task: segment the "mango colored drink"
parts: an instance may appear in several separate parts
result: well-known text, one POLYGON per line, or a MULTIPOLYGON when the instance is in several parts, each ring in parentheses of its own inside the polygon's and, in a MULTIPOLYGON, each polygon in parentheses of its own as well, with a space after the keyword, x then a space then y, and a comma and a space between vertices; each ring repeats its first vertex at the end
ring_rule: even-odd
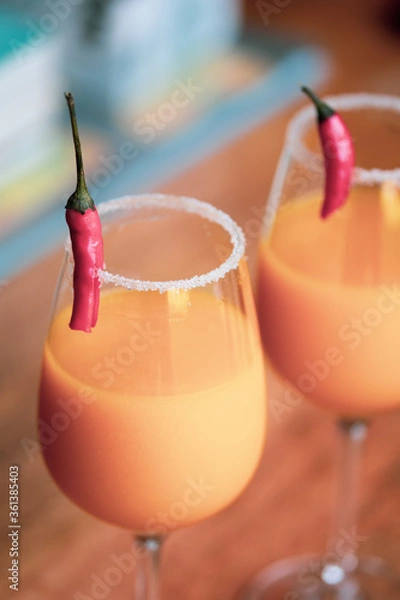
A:
POLYGON ((61 488, 74 502, 94 515, 107 521, 140 532, 163 532, 190 524, 213 514, 234 500, 246 485, 255 471, 263 446, 266 407, 264 372, 255 323, 249 322, 238 310, 204 291, 197 290, 164 293, 118 290, 105 293, 102 297, 98 324, 91 334, 68 330, 70 307, 61 311, 54 321, 45 347, 40 398, 40 433, 45 459, 52 475, 61 488))
POLYGON ((261 330, 264 346, 271 362, 282 377, 320 407, 344 416, 361 417, 398 406, 400 401, 400 250, 399 207, 397 217, 385 214, 377 188, 360 189, 355 188, 344 208, 325 221, 319 218, 321 197, 308 197, 286 205, 279 212, 269 238, 262 243, 260 253, 258 304, 261 330))

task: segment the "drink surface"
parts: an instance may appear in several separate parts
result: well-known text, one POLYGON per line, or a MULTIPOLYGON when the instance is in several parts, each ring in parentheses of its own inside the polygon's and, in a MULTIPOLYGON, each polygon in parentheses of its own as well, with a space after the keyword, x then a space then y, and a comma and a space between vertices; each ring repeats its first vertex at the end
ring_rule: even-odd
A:
POLYGON ((343 209, 326 220, 320 219, 321 196, 311 196, 283 206, 278 213, 270 237, 262 242, 260 249, 258 292, 258 306, 262 339, 268 357, 282 378, 319 406, 343 416, 360 417, 398 406, 400 401, 400 239, 399 219, 387 218, 377 188, 355 188, 343 209))
POLYGON ((91 335, 68 329, 70 306, 61 311, 54 320, 45 346, 40 395, 40 432, 44 456, 52 476, 64 492, 78 505, 94 515, 107 521, 140 532, 163 532, 192 523, 212 515, 234 500, 246 485, 256 469, 263 446, 266 408, 264 369, 256 325, 243 316, 242 311, 202 290, 196 289, 189 292, 142 292, 119 290, 104 293, 101 299, 99 321, 91 335))

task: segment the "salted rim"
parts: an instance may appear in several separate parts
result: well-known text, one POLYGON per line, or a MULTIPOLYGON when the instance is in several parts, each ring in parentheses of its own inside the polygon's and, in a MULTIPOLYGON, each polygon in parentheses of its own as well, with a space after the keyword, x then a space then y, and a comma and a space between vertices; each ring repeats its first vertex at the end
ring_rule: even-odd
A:
MULTIPOLYGON (((128 278, 118 274, 114 274, 105 269, 99 269, 98 273, 101 283, 112 283, 116 286, 120 286, 130 290, 145 291, 158 291, 162 293, 170 290, 179 289, 187 290, 205 286, 216 282, 222 278, 230 271, 236 269, 245 252, 245 237, 241 228, 231 217, 221 210, 216 208, 210 204, 190 197, 161 194, 145 194, 134 196, 125 196, 104 202, 98 205, 97 209, 100 217, 122 209, 136 209, 152 207, 165 208, 199 215, 209 221, 218 224, 229 233, 232 246, 232 251, 228 258, 216 268, 207 273, 183 279, 164 281, 156 281, 128 278)), ((68 237, 66 245, 67 251, 72 258, 70 237, 68 237)))
MULTIPOLYGON (((390 110, 400 113, 400 97, 388 95, 365 93, 355 93, 353 94, 343 94, 324 97, 324 101, 331 105, 335 109, 341 110, 364 109, 368 109, 372 108, 390 110)), ((315 120, 315 108, 311 105, 299 111, 290 121, 287 129, 286 140, 290 146, 293 154, 298 160, 313 170, 318 171, 318 168, 313 160, 318 156, 304 145, 302 141, 302 136, 306 126, 313 117, 315 120)), ((392 169, 367 169, 356 166, 353 172, 353 176, 352 180, 353 184, 364 184, 371 185, 389 180, 400 181, 400 168, 392 169)))

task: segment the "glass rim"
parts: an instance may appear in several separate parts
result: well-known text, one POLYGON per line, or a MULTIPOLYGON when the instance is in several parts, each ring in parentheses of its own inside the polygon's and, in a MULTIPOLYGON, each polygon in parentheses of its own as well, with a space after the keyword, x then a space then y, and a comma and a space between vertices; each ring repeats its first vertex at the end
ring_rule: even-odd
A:
MULTIPOLYGON (((236 269, 245 252, 245 237, 242 229, 228 214, 208 203, 189 197, 180 195, 156 193, 147 193, 135 195, 127 195, 99 203, 97 209, 100 217, 125 209, 160 208, 197 215, 220 226, 229 234, 232 247, 230 255, 217 267, 205 273, 186 278, 174 280, 156 281, 131 278, 112 273, 106 269, 98 269, 98 275, 101 283, 110 283, 130 290, 145 291, 157 291, 161 293, 174 290, 188 290, 206 286, 219 281, 229 272, 236 269)), ((69 235, 66 244, 66 250, 72 260, 71 242, 69 235)))
MULTIPOLYGON (((350 110, 357 109, 361 110, 378 109, 396 112, 400 114, 400 97, 393 95, 359 92, 358 93, 342 94, 326 96, 322 98, 336 110, 350 110)), ((315 160, 319 156, 302 144, 302 137, 306 127, 312 119, 316 120, 314 105, 309 105, 296 112, 289 122, 286 134, 286 143, 290 148, 292 155, 303 164, 309 165, 311 169, 317 170, 315 160)), ((368 169, 355 165, 353 173, 352 183, 372 185, 382 183, 388 180, 400 182, 400 168, 390 169, 380 169, 376 168, 368 169)))

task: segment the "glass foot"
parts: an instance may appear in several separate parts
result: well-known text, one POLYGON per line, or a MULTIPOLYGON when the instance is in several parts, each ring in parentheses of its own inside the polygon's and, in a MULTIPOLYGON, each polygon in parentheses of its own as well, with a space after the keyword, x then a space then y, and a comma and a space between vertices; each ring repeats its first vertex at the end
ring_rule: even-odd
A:
POLYGON ((325 564, 321 556, 313 555, 304 555, 278 561, 263 569, 240 591, 234 600, 400 600, 400 573, 396 573, 385 561, 377 557, 363 557, 347 556, 347 564, 325 564))

